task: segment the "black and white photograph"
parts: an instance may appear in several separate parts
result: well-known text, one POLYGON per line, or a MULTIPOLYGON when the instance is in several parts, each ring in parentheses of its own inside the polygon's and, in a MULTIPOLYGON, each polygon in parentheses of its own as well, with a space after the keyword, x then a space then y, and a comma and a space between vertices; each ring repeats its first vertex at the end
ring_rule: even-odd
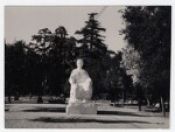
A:
POLYGON ((61 128, 81 128, 85 129, 90 128, 101 129, 105 128, 116 129, 170 129, 171 88, 170 86, 171 80, 171 53, 172 5, 141 5, 137 6, 121 5, 101 5, 63 6, 59 5, 51 6, 38 6, 6 5, 4 8, 4 105, 4 125, 5 129, 24 128, 40 128, 44 129, 61 128))

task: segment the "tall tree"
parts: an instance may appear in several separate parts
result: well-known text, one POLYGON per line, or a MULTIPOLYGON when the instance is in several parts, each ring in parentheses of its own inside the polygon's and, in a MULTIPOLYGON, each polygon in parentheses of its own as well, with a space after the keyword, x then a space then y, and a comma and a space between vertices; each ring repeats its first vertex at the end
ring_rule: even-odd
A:
POLYGON ((88 14, 89 16, 89 20, 84 22, 87 24, 82 29, 75 32, 75 33, 83 36, 83 38, 78 40, 78 42, 84 44, 82 45, 86 45, 89 48, 91 52, 97 49, 99 49, 103 52, 107 50, 106 46, 103 42, 104 40, 104 36, 100 34, 100 33, 105 31, 106 29, 101 27, 99 22, 95 18, 98 13, 92 13, 88 14))
POLYGON ((13 45, 9 44, 5 44, 5 84, 6 90, 5 88, 5 93, 8 97, 9 98, 9 102, 11 102, 11 96, 15 96, 15 99, 18 99, 19 96, 27 93, 27 90, 23 87, 25 87, 25 81, 24 74, 26 69, 25 68, 25 64, 26 54, 24 48, 25 42, 23 41, 16 41, 13 45))
POLYGON ((123 17, 126 23, 126 27, 123 31, 123 34, 125 34, 125 38, 128 42, 128 44, 133 46, 139 53, 141 58, 140 58, 142 62, 141 64, 140 77, 140 82, 142 87, 148 87, 150 91, 151 89, 153 95, 154 93, 154 97, 160 98, 163 113, 165 114, 164 107, 164 102, 165 98, 168 102, 169 101, 170 79, 170 58, 171 36, 171 7, 167 6, 149 6, 145 7, 128 7, 124 10, 123 15, 123 17))
POLYGON ((45 94, 53 95, 57 96, 61 94, 64 94, 64 90, 65 84, 67 80, 73 65, 76 54, 75 53, 75 47, 76 39, 72 37, 68 37, 67 31, 65 27, 63 26, 58 26, 60 27, 56 28, 54 33, 51 32, 48 28, 40 29, 38 33, 32 36, 33 40, 29 45, 28 48, 31 54, 32 53, 36 53, 36 57, 37 55, 39 59, 38 68, 38 72, 39 74, 41 79, 37 79, 39 82, 39 80, 42 82, 40 83, 41 87, 37 89, 39 94, 38 99, 42 102, 42 95, 45 94))
POLYGON ((52 43, 52 48, 49 53, 49 63, 50 67, 49 76, 49 80, 50 92, 55 95, 65 94, 65 84, 67 83, 68 77, 71 71, 72 68, 73 70, 73 65, 75 57, 75 47, 76 39, 73 37, 68 37, 67 31, 65 27, 61 26, 60 26, 55 30, 53 44, 52 43))
POLYGON ((94 97, 99 95, 100 90, 102 93, 103 89, 105 89, 102 83, 106 76, 106 69, 109 67, 105 67, 104 62, 106 61, 107 49, 106 45, 103 43, 104 39, 103 41, 104 36, 100 33, 106 31, 104 30, 106 29, 101 27, 99 22, 96 18, 97 13, 91 13, 90 12, 88 21, 85 21, 85 25, 82 29, 75 32, 75 33, 80 35, 83 37, 77 41, 82 44, 81 45, 77 50, 78 50, 78 56, 84 58, 86 65, 85 67, 89 73, 93 81, 94 91, 93 90, 94 97))
POLYGON ((133 86, 134 86, 132 92, 132 99, 136 99, 137 97, 138 105, 139 110, 141 110, 142 100, 144 96, 143 94, 142 87, 140 87, 140 79, 139 81, 140 75, 140 70, 141 66, 140 68, 141 63, 140 56, 137 50, 135 50, 132 46, 128 45, 127 45, 125 49, 122 49, 123 56, 122 57, 122 63, 125 68, 127 74, 131 76, 132 76, 133 86))
POLYGON ((39 55, 40 61, 40 66, 38 70, 38 72, 40 76, 41 79, 39 79, 41 82, 41 87, 38 88, 38 101, 36 102, 41 103, 43 102, 42 95, 44 94, 43 91, 43 90, 47 88, 48 74, 47 76, 48 70, 47 72, 48 68, 48 56, 50 49, 51 51, 51 47, 52 41, 54 36, 53 36, 51 31, 47 28, 43 28, 38 31, 38 34, 33 35, 32 37, 33 41, 35 41, 33 44, 32 41, 29 45, 29 48, 33 50, 35 53, 39 55))

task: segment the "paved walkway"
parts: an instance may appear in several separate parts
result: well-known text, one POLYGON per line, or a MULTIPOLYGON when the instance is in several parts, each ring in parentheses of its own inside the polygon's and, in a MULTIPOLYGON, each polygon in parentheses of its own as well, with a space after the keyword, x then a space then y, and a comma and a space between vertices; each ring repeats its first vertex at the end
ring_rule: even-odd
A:
POLYGON ((125 107, 114 107, 107 105, 99 105, 98 108, 98 114, 96 115, 67 115, 65 112, 65 105, 51 104, 11 104, 5 106, 6 110, 5 115, 5 127, 8 128, 168 128, 169 126, 169 118, 163 118, 160 113, 144 112, 138 112, 137 109, 125 107))

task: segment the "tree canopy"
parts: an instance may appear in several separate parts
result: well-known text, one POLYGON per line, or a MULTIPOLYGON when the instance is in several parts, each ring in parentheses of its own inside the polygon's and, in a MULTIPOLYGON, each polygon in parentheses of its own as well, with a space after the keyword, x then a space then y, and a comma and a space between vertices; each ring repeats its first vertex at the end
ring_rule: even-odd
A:
POLYGON ((147 95, 151 95, 154 100, 158 99, 161 97, 167 100, 169 100, 170 88, 170 63, 171 35, 171 7, 169 6, 148 6, 144 7, 138 6, 140 7, 127 7, 123 12, 123 16, 122 16, 126 24, 126 28, 121 32, 125 35, 125 39, 128 41, 128 45, 129 45, 135 49, 139 54, 140 58, 138 63, 140 68, 139 73, 139 79, 138 81, 145 90, 147 94, 147 95))

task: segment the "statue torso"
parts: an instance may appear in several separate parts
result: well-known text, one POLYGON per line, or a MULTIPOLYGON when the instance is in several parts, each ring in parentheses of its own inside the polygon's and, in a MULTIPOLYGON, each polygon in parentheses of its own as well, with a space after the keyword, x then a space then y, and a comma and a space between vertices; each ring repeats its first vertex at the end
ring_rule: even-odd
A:
POLYGON ((83 69, 74 69, 71 74, 71 80, 72 78, 75 82, 76 83, 82 83, 86 81, 89 77, 88 73, 83 69))

